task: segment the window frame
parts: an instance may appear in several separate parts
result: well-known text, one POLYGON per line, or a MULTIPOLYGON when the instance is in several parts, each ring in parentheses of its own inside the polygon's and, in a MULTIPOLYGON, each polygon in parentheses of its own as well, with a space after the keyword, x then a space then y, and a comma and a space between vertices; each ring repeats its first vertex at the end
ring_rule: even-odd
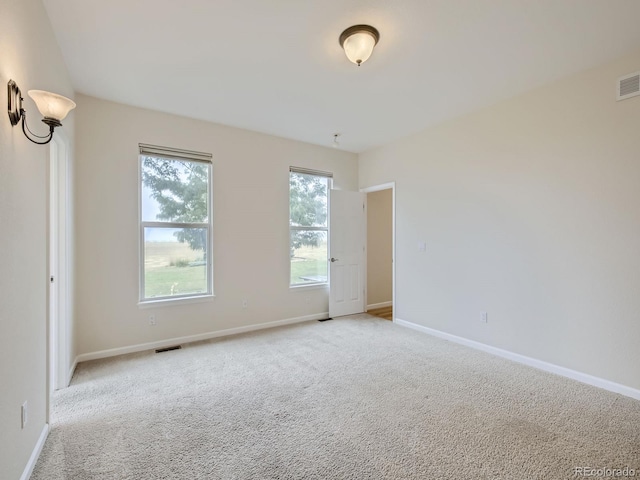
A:
POLYGON ((329 285, 329 270, 328 265, 330 249, 330 191, 333 187, 333 173, 300 167, 290 166, 289 171, 289 202, 289 241, 288 250, 290 253, 291 247, 291 233, 294 231, 321 231, 326 232, 327 250, 327 277, 326 281, 313 281, 295 284, 291 283, 291 257, 289 257, 289 289, 316 287, 323 287, 329 285), (325 178, 327 181, 327 190, 326 194, 327 200, 327 214, 326 227, 308 226, 297 226, 291 225, 291 203, 290 194, 291 190, 290 183, 292 173, 308 175, 325 178))
POLYGON ((139 262, 139 292, 138 305, 142 306, 156 303, 200 301, 214 297, 213 252, 213 167, 211 154, 143 144, 139 144, 138 167, 138 210, 139 262), (205 267, 207 275, 207 291, 187 294, 152 297, 145 297, 145 228, 164 228, 168 229, 197 228, 206 229, 207 235, 207 258, 205 267), (207 192, 207 222, 180 222, 158 221, 144 221, 143 216, 143 183, 142 176, 143 162, 146 157, 160 158, 170 160, 203 164, 207 166, 208 173, 207 192))

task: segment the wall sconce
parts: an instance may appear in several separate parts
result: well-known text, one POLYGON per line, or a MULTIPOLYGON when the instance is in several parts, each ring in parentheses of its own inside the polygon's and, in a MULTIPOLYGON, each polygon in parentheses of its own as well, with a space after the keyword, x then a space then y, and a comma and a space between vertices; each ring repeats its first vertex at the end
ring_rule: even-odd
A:
POLYGON ((339 37, 339 41, 349 60, 359 66, 371 56, 374 46, 378 43, 380 36, 377 29, 368 25, 356 25, 346 29, 339 37))
POLYGON ((26 112, 22 107, 23 99, 21 95, 21 91, 14 81, 10 80, 8 83, 8 113, 11 124, 14 126, 22 119, 22 129, 26 137, 34 143, 42 145, 49 143, 53 136, 54 128, 62 126, 61 122, 76 105, 73 101, 63 96, 48 92, 39 90, 29 90, 28 94, 34 101, 38 109, 43 116, 42 122, 49 126, 49 135, 43 136, 37 135, 30 131, 26 123, 26 112))

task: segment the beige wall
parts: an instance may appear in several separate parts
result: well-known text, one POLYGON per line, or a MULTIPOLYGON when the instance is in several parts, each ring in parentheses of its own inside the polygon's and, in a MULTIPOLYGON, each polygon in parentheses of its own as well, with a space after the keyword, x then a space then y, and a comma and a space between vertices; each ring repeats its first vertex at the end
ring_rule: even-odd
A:
MULTIPOLYGON (((2 227, 0 238, 0 381, 2 387, 0 391, 0 477, 11 480, 20 478, 46 422, 47 282, 48 146, 35 145, 25 138, 19 126, 12 127, 4 110, 0 118, 0 223, 2 227), (21 429, 20 408, 23 401, 28 401, 29 417, 26 429, 21 429)), ((7 104, 6 85, 10 78, 15 80, 22 90, 32 130, 42 134, 47 132, 36 107, 26 93, 30 89, 43 89, 74 97, 63 61, 43 7, 38 0, 0 0, 0 87, 3 107, 7 104)), ((63 124, 67 136, 73 141, 73 112, 63 124)))
POLYGON ((359 181, 361 188, 396 180, 396 310, 398 318, 640 389, 640 320, 640 97, 615 102, 616 78, 640 69, 640 51, 630 56, 360 155, 359 181), (480 323, 480 311, 488 311, 488 324, 480 323), (417 251, 420 240, 426 242, 426 252, 417 251))
POLYGON ((357 190, 357 157, 353 154, 214 124, 122 105, 78 94, 76 223, 77 227, 77 287, 75 299, 79 323, 77 330, 80 354, 326 312, 328 308, 327 288, 289 289, 288 181, 290 165, 334 172, 334 188, 357 190), (138 142, 213 153, 214 290, 216 298, 212 302, 141 309, 137 306, 139 289, 138 204, 138 142), (155 314, 157 326, 149 326, 149 314, 155 314), (248 308, 242 308, 242 299, 248 299, 248 308))
POLYGON ((373 305, 392 301, 392 189, 386 189, 367 194, 367 305, 373 305))

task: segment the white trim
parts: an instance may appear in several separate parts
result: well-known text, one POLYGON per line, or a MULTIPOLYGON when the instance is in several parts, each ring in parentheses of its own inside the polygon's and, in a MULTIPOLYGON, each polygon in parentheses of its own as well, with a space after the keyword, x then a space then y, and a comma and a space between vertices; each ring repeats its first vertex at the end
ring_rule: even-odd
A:
POLYGON ((386 301, 388 302, 384 302, 372 304, 366 306, 366 311, 379 308, 389 307, 393 305, 393 301, 386 301))
MULTIPOLYGON (((359 191, 366 194, 383 190, 391 189, 392 193, 392 298, 391 305, 397 305, 396 302, 396 181, 390 182, 373 186, 361 188, 359 191)), ((367 276, 368 265, 365 258, 365 270, 364 274, 365 284, 365 304, 366 302, 368 293, 367 276)), ((392 314, 392 319, 393 321, 396 309, 394 307, 392 314)), ((366 244, 368 234, 365 231, 365 242, 366 244)), ((366 252, 368 252, 368 245, 366 245, 366 252)), ((365 229, 366 225, 366 217, 365 220, 365 229)))
MULTIPOLYGON (((292 226, 290 221, 291 217, 291 201, 288 202, 289 217, 288 234, 288 251, 291 252, 291 245, 290 240, 291 230, 300 231, 309 230, 313 231, 326 232, 327 248, 327 263, 330 250, 330 191, 333 187, 333 174, 329 172, 325 172, 291 166, 289 168, 289 194, 290 192, 290 187, 291 173, 295 173, 316 176, 326 179, 327 183, 327 227, 299 226, 292 226)), ((295 288, 315 286, 322 287, 328 287, 330 282, 329 265, 327 268, 327 281, 319 282, 321 281, 291 284, 291 257, 287 259, 288 265, 289 288, 295 288)))
POLYGON ((193 335, 140 344, 88 353, 79 355, 76 359, 76 363, 143 351, 199 341, 265 329, 292 324, 315 320, 328 319, 328 312, 321 313, 275 321, 239 327, 193 335))
POLYGON ((360 189, 360 192, 365 193, 369 193, 390 189, 394 189, 395 187, 395 182, 390 182, 386 183, 369 187, 365 187, 360 189))
MULTIPOLYGON (((138 157, 138 217, 139 241, 138 250, 139 260, 138 264, 139 286, 138 305, 150 302, 157 302, 167 300, 171 301, 214 296, 214 288, 213 259, 214 255, 213 228, 213 161, 202 161, 186 157, 146 155, 142 153, 143 147, 167 149, 172 150, 167 147, 139 144, 141 154, 138 157), (207 261, 205 266, 207 275, 207 291, 202 293, 182 295, 178 296, 152 297, 148 298, 144 297, 145 291, 145 228, 198 228, 207 230, 207 261), (142 172, 144 160, 150 156, 154 158, 166 158, 179 161, 202 163, 208 168, 207 200, 208 222, 189 222, 185 223, 144 221, 142 212, 143 178, 142 172)), ((196 155, 210 155, 204 153, 173 149, 173 151, 196 155)))
POLYGON ((484 352, 510 360, 541 370, 568 378, 593 386, 639 400, 640 400, 640 390, 581 372, 573 370, 533 358, 471 340, 400 319, 395 318, 394 323, 406 327, 446 340, 479 350, 484 352))
POLYGON ((41 453, 49 433, 50 427, 47 422, 44 426, 40 436, 34 448, 27 464, 19 480, 28 480, 32 474, 38 459, 41 453))
POLYGON ((163 297, 163 298, 156 300, 152 299, 138 302, 137 306, 139 309, 167 307, 170 306, 176 306, 195 303, 213 302, 215 299, 215 295, 200 295, 198 296, 183 296, 172 298, 163 297))
POLYGON ((78 358, 77 355, 68 373, 68 382, 67 386, 69 386, 75 372, 78 362, 78 358))
POLYGON ((290 285, 289 288, 291 291, 298 290, 302 289, 302 290, 306 289, 310 290, 311 289, 323 289, 328 290, 329 288, 329 284, 330 283, 327 282, 323 283, 316 283, 300 284, 290 285))

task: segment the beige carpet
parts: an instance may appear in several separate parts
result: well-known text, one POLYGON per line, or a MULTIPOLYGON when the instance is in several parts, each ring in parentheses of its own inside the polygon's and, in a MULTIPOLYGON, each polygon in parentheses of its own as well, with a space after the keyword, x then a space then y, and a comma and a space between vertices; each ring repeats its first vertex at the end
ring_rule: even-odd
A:
POLYGON ((187 345, 181 350, 158 354, 148 352, 80 364, 70 387, 55 394, 53 428, 34 473, 32 480, 85 479, 558 479, 574 478, 574 467, 608 468, 634 467, 640 477, 640 402, 558 377, 397 326, 385 320, 363 315, 329 321, 308 323, 187 345))

